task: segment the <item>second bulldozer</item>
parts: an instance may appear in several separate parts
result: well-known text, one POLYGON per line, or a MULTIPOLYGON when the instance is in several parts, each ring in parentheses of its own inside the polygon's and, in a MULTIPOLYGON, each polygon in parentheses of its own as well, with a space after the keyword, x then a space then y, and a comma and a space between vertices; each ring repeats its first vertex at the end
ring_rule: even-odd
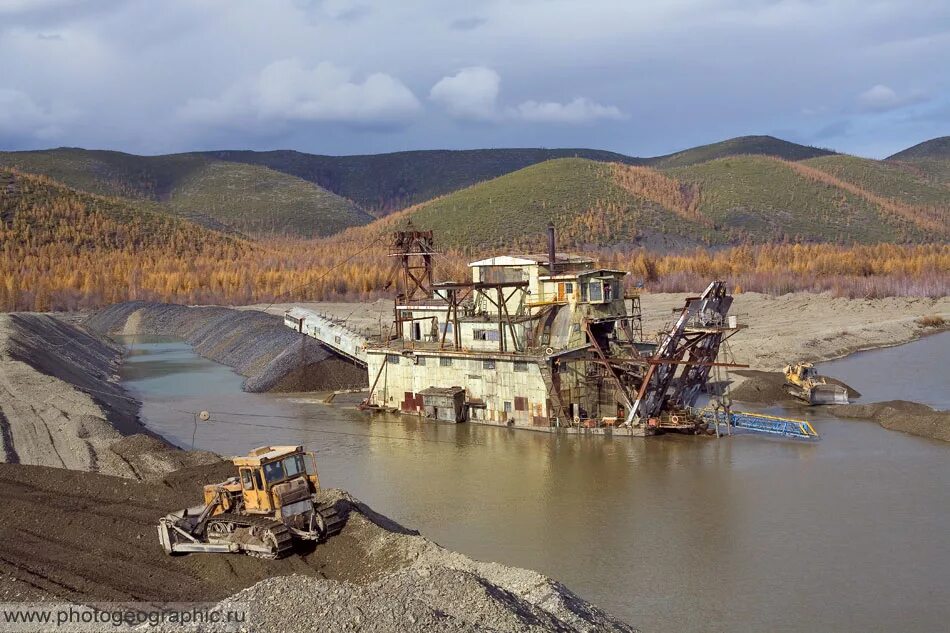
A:
POLYGON ((849 402, 847 389, 837 384, 827 382, 826 378, 818 374, 816 369, 812 363, 801 362, 789 365, 784 368, 785 381, 784 386, 789 394, 812 405, 821 404, 845 404, 849 402))
POLYGON ((303 446, 264 446, 256 449, 246 456, 232 458, 238 474, 221 483, 205 485, 204 490, 204 504, 172 513, 160 519, 158 530, 161 543, 167 554, 199 552, 240 553, 266 558, 278 558, 294 551, 295 540, 321 541, 343 529, 343 521, 332 504, 319 504, 317 496, 320 487, 314 455, 303 451, 303 446))

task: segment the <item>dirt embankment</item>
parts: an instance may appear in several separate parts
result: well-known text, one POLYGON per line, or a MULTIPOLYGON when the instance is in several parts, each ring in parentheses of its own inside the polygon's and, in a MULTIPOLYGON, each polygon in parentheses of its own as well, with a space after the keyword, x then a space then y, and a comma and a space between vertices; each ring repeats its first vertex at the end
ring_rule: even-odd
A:
POLYGON ((311 338, 299 334, 284 326, 280 317, 256 311, 214 307, 190 307, 178 305, 141 302, 125 302, 108 307, 90 316, 84 323, 87 327, 103 334, 154 335, 174 336, 190 343, 198 354, 231 367, 246 378, 245 389, 252 392, 276 391, 280 392, 332 390, 365 386, 367 382, 365 371, 336 355, 311 338))
POLYGON ((923 404, 899 400, 878 403, 838 405, 829 407, 829 413, 841 418, 870 420, 876 422, 885 428, 928 438, 950 442, 950 411, 939 411, 923 404))
MULTIPOLYGON (((829 293, 793 293, 777 296, 749 292, 736 295, 731 313, 738 315, 740 324, 748 326, 730 339, 728 345, 738 363, 748 364, 752 369, 778 371, 790 362, 805 361, 815 362, 841 357, 860 350, 898 345, 932 332, 944 330, 947 326, 927 327, 918 322, 929 317, 940 317, 950 325, 950 297, 938 298, 893 297, 877 299, 849 299, 832 297, 829 293)), ((686 294, 649 293, 642 296, 644 334, 649 335, 662 329, 672 320, 672 310, 682 307, 686 294)))
POLYGON ((139 403, 124 392, 114 376, 123 350, 110 342, 48 315, 26 313, 0 314, 0 461, 99 472, 134 478, 159 477, 184 465, 206 462, 218 458, 210 453, 188 453, 175 450, 159 438, 149 435, 138 420, 139 403))
POLYGON ((249 587, 232 599, 253 604, 249 622, 253 631, 360 630, 361 625, 380 631, 504 630, 509 631, 628 631, 632 629, 570 592, 562 585, 536 572, 476 561, 447 550, 381 516, 340 490, 323 492, 348 519, 343 531, 322 545, 276 562, 237 555, 166 556, 158 543, 155 527, 158 516, 198 501, 201 484, 220 480, 232 474, 230 463, 184 469, 152 484, 92 474, 75 475, 63 470, 19 465, 0 465, 0 501, 5 509, 5 519, 0 525, 0 601, 51 599, 75 601, 216 601, 249 587))

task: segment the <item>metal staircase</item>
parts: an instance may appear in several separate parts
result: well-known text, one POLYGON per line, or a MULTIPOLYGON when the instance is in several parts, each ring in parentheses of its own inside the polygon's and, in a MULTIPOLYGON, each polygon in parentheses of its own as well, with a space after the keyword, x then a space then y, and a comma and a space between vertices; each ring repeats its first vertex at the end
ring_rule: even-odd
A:
POLYGON ((552 408, 549 417, 554 417, 564 421, 565 413, 559 392, 555 387, 551 368, 547 361, 542 360, 538 360, 537 364, 549 398, 552 408))

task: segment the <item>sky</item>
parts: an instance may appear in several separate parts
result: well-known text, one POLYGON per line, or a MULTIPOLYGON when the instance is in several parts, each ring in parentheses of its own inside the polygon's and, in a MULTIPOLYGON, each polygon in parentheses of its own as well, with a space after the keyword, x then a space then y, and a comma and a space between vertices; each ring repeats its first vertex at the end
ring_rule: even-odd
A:
POLYGON ((649 157, 741 135, 764 134, 878 159, 919 142, 950 133, 950 3, 946 0, 191 0, 0 0, 0 150, 74 146, 153 154, 212 149, 291 149, 320 154, 362 154, 416 149, 504 147, 590 147, 649 157))

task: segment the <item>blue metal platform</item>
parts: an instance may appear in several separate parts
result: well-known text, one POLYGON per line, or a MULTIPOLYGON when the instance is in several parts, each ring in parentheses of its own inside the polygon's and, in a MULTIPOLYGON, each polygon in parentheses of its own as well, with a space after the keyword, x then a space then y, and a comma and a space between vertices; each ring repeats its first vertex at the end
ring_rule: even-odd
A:
MULTIPOLYGON (((808 421, 778 417, 755 413, 733 411, 729 416, 731 426, 753 432, 792 438, 810 440, 817 440, 821 438, 808 421)), ((725 424, 726 420, 726 414, 720 417, 708 411, 704 416, 713 423, 725 424)))

